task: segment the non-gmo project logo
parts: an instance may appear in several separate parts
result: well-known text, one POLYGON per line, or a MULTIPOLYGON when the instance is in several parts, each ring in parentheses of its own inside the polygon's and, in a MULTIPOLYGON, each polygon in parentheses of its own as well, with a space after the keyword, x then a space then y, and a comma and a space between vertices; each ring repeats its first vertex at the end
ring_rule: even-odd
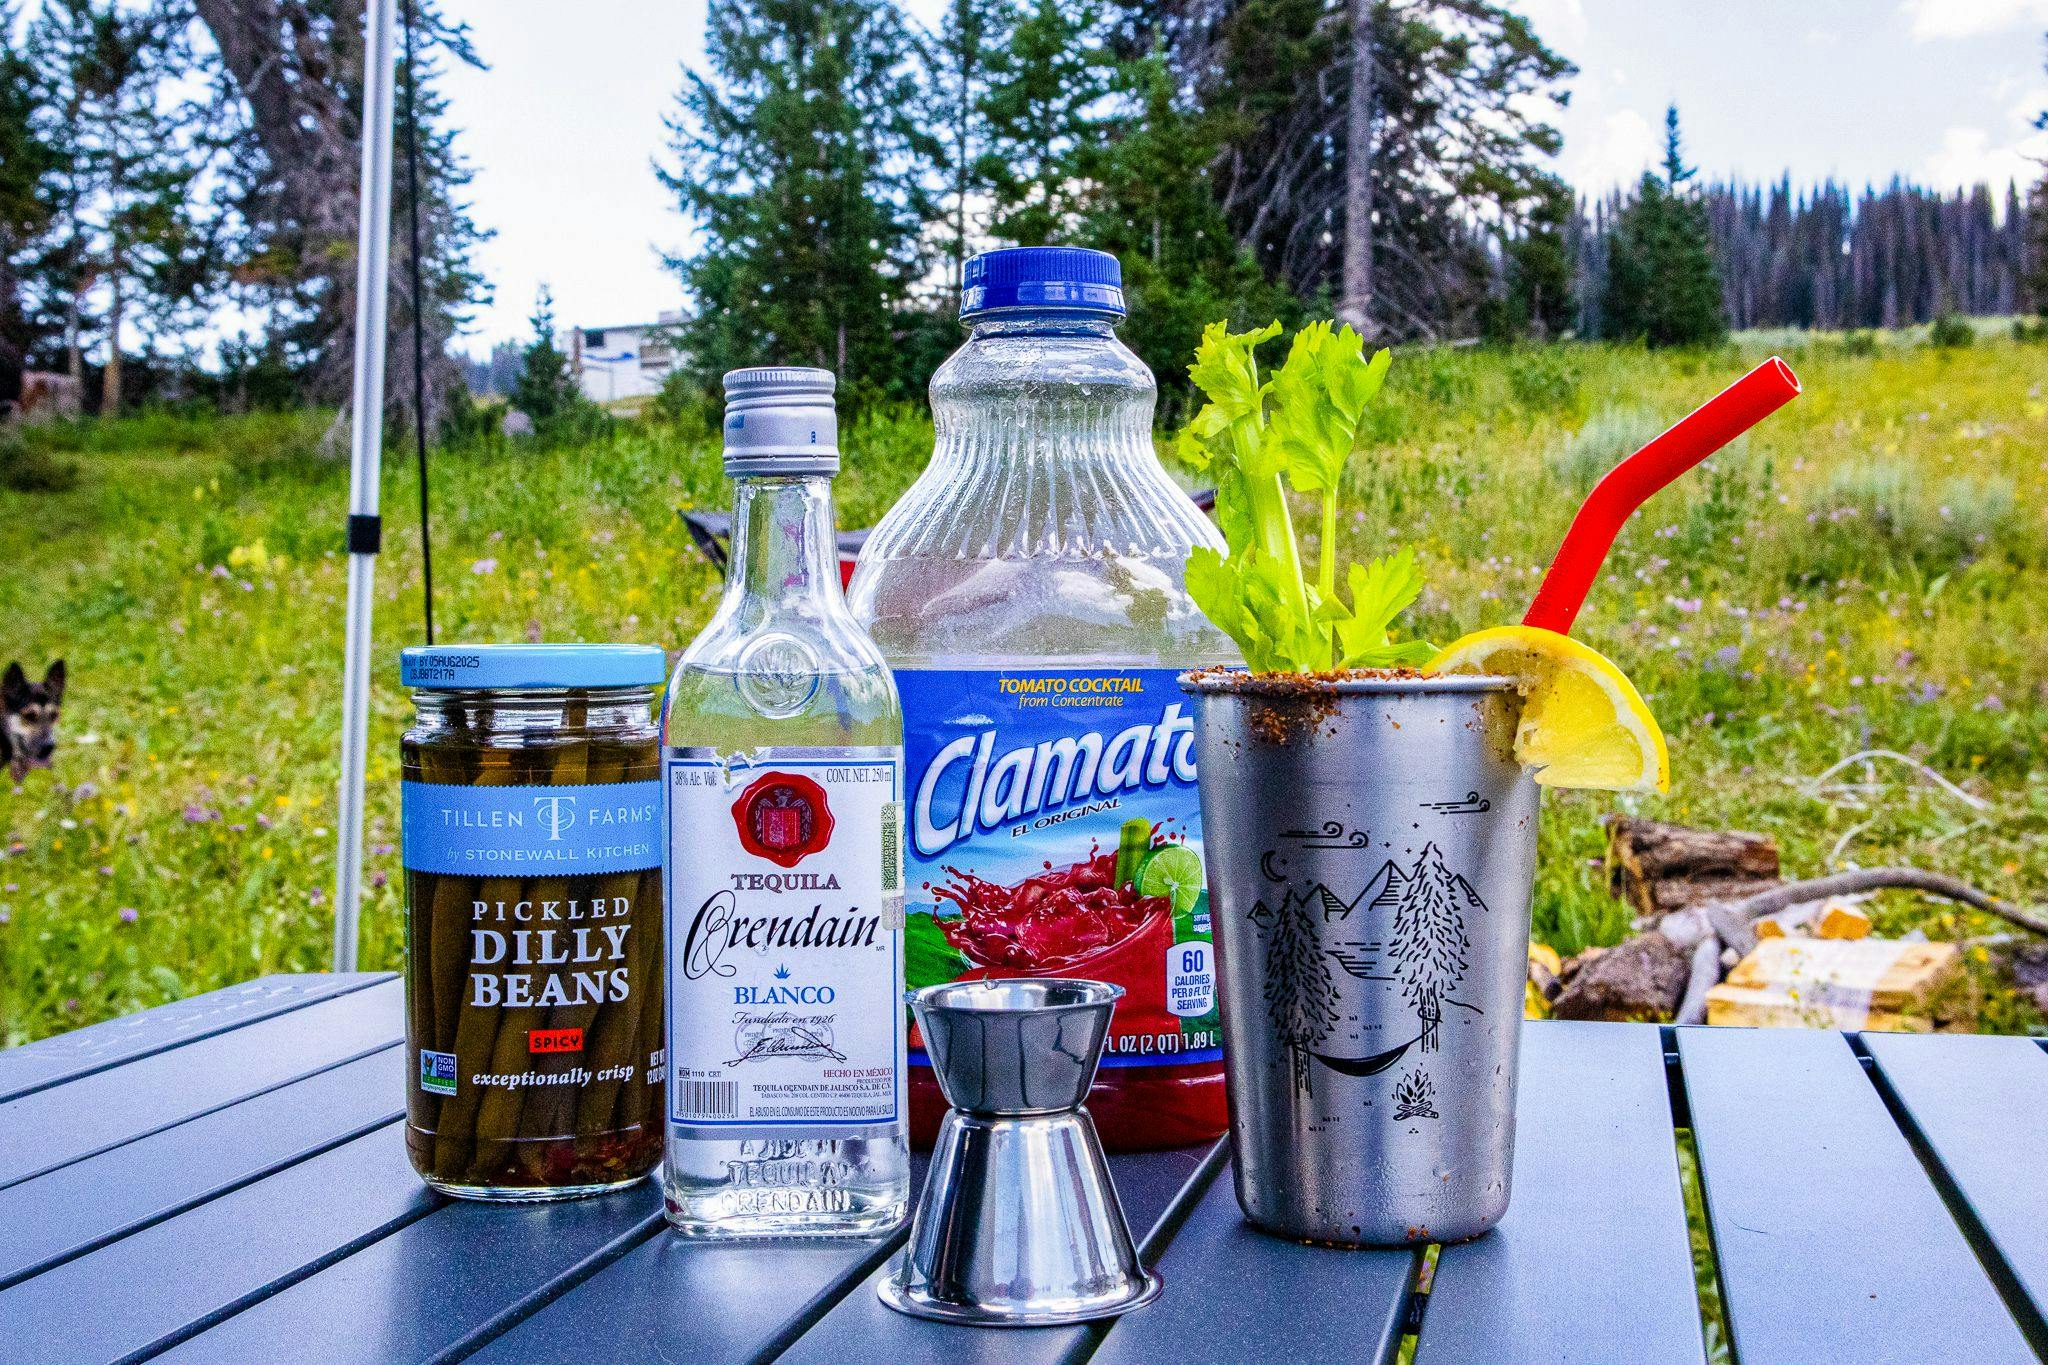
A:
POLYGON ((798 774, 770 772, 755 780, 734 803, 732 812, 741 843, 747 851, 787 869, 828 845, 834 824, 824 789, 810 778, 798 774))
POLYGON ((420 1067, 419 1083, 422 1090, 432 1094, 453 1097, 457 1092, 457 1067, 455 1054, 422 1049, 419 1055, 420 1067))

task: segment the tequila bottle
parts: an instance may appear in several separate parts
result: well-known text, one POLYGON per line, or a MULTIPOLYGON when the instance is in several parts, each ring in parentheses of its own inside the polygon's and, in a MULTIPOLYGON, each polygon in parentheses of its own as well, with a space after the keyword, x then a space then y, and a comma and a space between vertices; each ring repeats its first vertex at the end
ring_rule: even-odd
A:
POLYGON ((838 469, 832 373, 809 368, 756 368, 726 375, 725 464, 736 485, 728 584, 713 619, 680 659, 664 702, 665 792, 668 825, 669 1137, 663 1184, 668 1221, 683 1234, 711 1238, 872 1235, 890 1231, 906 1217, 909 1184, 904 1085, 901 715, 889 668, 845 604, 837 564, 829 477, 838 469))

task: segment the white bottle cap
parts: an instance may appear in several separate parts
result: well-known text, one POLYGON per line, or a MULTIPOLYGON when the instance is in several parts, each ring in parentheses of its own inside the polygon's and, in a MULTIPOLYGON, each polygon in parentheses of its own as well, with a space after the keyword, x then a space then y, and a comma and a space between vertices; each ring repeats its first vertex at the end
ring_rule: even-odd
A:
POLYGON ((725 471, 731 476, 836 474, 839 468, 834 400, 836 378, 830 370, 806 367, 753 367, 728 371, 723 378, 726 406, 723 426, 725 471))

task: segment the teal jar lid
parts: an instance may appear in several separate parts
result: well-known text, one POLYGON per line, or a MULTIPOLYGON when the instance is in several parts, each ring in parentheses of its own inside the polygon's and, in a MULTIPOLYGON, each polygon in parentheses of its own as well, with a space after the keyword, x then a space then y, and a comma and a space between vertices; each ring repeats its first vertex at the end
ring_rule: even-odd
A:
POLYGON ((401 650, 401 683, 410 688, 442 690, 489 689, 573 689, 652 686, 664 682, 667 672, 664 651, 657 646, 624 644, 491 644, 415 646, 401 650))

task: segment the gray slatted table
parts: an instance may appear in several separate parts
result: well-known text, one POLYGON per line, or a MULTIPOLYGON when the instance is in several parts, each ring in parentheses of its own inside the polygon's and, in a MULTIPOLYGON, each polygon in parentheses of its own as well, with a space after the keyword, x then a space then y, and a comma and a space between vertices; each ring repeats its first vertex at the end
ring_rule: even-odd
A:
POLYGON ((655 1189, 554 1206, 504 1210, 445 1201, 420 1188, 403 1156, 400 986, 391 976, 271 977, 0 1055, 0 1362, 329 1360, 945 1362, 1393 1362, 1604 1362, 1877 1362, 2030 1362, 2048 1345, 2048 1056, 2034 1040, 1547 1024, 1526 1029, 1514 1206, 1489 1237, 1436 1251, 1333 1252, 1263 1238, 1239 1220, 1225 1148, 1114 1157, 1123 1202, 1169 1289, 1161 1304, 1108 1326, 1004 1332, 942 1327, 888 1313, 872 1294, 893 1242, 706 1247, 665 1236, 655 1189), (1696 1150, 1706 1236, 1693 1248, 1679 1154, 1696 1150), (1715 1288, 1703 1313, 1698 1274, 1715 1288))

